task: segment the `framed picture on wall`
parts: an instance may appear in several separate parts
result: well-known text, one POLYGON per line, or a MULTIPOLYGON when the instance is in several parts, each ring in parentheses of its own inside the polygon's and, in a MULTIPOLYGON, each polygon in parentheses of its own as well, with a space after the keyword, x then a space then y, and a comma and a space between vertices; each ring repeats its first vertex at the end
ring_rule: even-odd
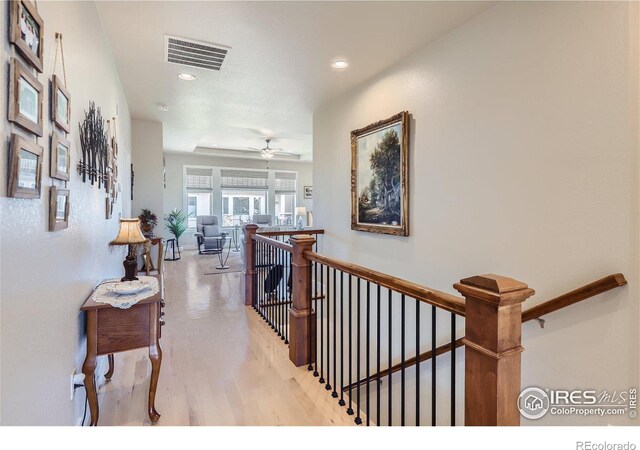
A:
POLYGON ((304 186, 304 198, 307 199, 312 199, 313 197, 313 187, 311 186, 304 186))
POLYGON ((40 146, 16 134, 12 134, 11 139, 11 154, 8 185, 8 196, 16 198, 40 198, 43 148, 40 146))
POLYGON ((52 84, 52 103, 51 107, 52 117, 52 121, 59 127, 67 133, 70 132, 71 109, 70 102, 70 94, 60 79, 57 75, 53 75, 52 84))
POLYGON ((70 180, 70 142, 67 140, 59 137, 57 133, 54 131, 51 136, 51 148, 50 171, 50 176, 55 179, 66 180, 70 180))
POLYGON ((10 7, 10 17, 9 40, 32 66, 39 72, 43 72, 43 49, 44 23, 37 10, 35 4, 27 0, 12 0, 10 7))
POLYGON ((69 189, 62 189, 55 186, 52 186, 50 190, 50 199, 49 222, 49 231, 56 232, 68 228, 70 203, 69 202, 69 189))
POLYGON ((43 136, 43 116, 42 112, 43 98, 43 86, 32 74, 26 67, 15 58, 11 58, 10 79, 8 107, 9 105, 8 120, 17 124, 23 128, 39 136, 43 136))
POLYGON ((355 230, 404 236, 409 236, 408 207, 408 159, 409 137, 409 113, 405 111, 388 118, 351 132, 351 151, 352 155, 351 174, 351 229, 355 230))

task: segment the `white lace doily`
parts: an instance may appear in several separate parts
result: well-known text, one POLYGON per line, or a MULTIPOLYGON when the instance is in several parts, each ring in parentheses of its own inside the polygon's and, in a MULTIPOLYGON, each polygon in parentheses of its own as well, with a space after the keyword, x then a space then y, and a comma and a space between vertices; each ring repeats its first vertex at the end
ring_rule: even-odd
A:
POLYGON ((159 292, 158 278, 149 276, 138 276, 140 281, 148 282, 149 286, 143 290, 135 294, 127 294, 129 295, 119 294, 107 290, 107 286, 121 282, 118 280, 109 280, 99 285, 95 290, 91 298, 94 302, 101 303, 107 303, 114 307, 121 309, 127 309, 144 299, 152 296, 159 292))

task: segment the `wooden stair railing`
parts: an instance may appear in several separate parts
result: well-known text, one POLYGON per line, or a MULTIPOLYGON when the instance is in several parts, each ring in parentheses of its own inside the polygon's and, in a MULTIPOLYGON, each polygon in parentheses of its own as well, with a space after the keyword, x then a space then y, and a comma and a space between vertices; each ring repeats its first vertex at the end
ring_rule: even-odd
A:
MULTIPOLYGON (((627 282, 623 274, 617 273, 605 277, 535 306, 522 313, 522 323, 534 320, 539 319, 543 316, 608 291, 612 289, 626 285, 627 282)), ((345 392, 359 385, 363 385, 369 380, 373 381, 378 378, 378 374, 376 373, 369 377, 353 383, 343 388, 345 392)), ((402 364, 397 364, 389 368, 385 369, 379 373, 380 378, 385 377, 392 373, 396 373, 402 369, 402 364)), ((451 343, 450 342, 436 348, 435 353, 435 357, 445 354, 451 350, 451 343)), ((431 350, 420 354, 419 361, 424 362, 429 360, 434 356, 431 350)), ((404 368, 410 367, 416 364, 416 356, 406 360, 404 368)), ((460 338, 455 341, 455 347, 458 348, 464 345, 464 338, 460 338)))

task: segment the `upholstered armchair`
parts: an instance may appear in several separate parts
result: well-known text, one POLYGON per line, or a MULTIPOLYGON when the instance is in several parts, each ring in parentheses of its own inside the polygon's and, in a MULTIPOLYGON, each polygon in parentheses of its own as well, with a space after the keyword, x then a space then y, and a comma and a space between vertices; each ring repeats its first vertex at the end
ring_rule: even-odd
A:
POLYGON ((226 242, 226 237, 228 233, 220 232, 217 216, 210 215, 196 216, 196 233, 193 235, 197 238, 198 250, 200 254, 207 253, 218 253, 222 251, 226 242))

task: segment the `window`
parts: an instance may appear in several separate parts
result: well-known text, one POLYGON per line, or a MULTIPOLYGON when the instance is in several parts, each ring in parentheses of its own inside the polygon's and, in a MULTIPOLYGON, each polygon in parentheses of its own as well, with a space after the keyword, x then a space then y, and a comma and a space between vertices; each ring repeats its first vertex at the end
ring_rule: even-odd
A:
POLYGON ((229 227, 249 222, 252 220, 254 214, 266 214, 267 196, 267 191, 249 191, 222 189, 222 196, 223 205, 222 224, 223 227, 229 227))
POLYGON ((296 193, 297 189, 297 173, 291 172, 275 172, 275 214, 277 223, 283 225, 293 225, 295 220, 296 193))
POLYGON ((255 214, 266 214, 267 208, 268 176, 268 172, 264 171, 252 171, 229 169, 221 169, 221 184, 223 211, 222 218, 222 227, 228 227, 238 225, 243 223, 250 222, 255 214))
POLYGON ((188 220, 188 228, 196 228, 196 218, 200 215, 212 215, 212 196, 213 184, 212 177, 213 171, 209 168, 202 168, 186 167, 186 174, 187 208, 187 214, 190 214, 188 220))

